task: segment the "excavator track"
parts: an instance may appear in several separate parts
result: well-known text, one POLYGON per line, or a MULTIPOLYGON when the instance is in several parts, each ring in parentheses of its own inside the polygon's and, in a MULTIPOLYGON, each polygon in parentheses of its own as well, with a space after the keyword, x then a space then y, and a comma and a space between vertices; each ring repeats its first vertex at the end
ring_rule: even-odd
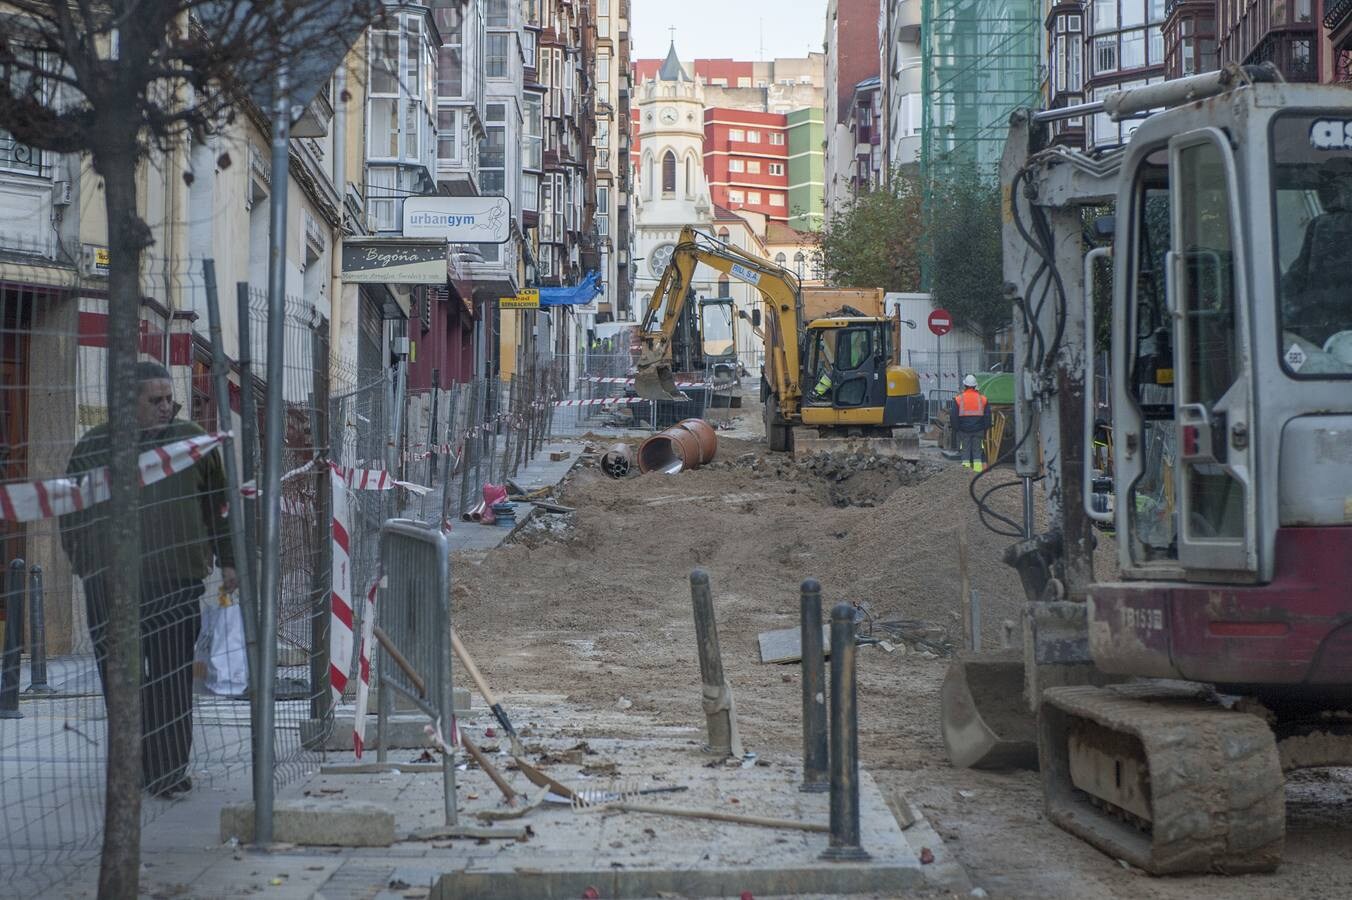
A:
POLYGON ((1273 733, 1261 718, 1147 684, 1108 687, 1058 687, 1045 690, 1038 713, 1039 756, 1048 816, 1057 825, 1119 859, 1157 875, 1212 872, 1230 874, 1273 871, 1280 863, 1285 833, 1284 779, 1273 733))

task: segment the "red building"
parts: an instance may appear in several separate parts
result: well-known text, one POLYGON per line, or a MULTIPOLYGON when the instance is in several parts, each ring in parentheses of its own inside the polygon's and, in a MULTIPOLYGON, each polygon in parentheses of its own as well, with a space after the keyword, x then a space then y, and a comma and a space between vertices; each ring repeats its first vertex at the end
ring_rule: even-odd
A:
MULTIPOLYGON (((737 88, 764 87, 755 83, 754 64, 749 61, 739 61, 728 58, 721 59, 697 59, 693 61, 693 77, 710 85, 737 88)), ((662 59, 641 59, 634 62, 636 81, 641 83, 644 79, 655 79, 663 61, 662 59)))
POLYGON ((773 221, 787 222, 790 215, 788 207, 788 164, 787 119, 786 115, 722 108, 705 110, 704 168, 713 203, 731 210, 746 209, 763 214, 773 221))

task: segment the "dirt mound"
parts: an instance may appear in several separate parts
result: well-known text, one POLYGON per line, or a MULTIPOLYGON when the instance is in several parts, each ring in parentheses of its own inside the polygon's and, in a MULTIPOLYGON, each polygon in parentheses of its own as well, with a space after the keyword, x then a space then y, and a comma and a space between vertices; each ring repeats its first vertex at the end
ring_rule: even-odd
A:
POLYGON ((883 502, 898 488, 923 482, 942 467, 931 460, 909 461, 898 457, 861 453, 820 453, 798 458, 783 454, 768 454, 752 451, 742 453, 730 459, 725 457, 711 464, 715 469, 743 469, 761 477, 789 480, 802 485, 815 492, 833 507, 874 507, 883 502))

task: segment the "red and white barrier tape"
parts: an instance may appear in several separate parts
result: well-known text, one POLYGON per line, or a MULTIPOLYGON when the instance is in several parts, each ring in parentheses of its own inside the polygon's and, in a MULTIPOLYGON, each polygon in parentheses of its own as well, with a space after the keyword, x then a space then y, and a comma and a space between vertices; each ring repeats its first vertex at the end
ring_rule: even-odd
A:
MULTIPOLYGON (((616 384, 631 385, 635 384, 635 378, 617 377, 595 377, 585 376, 578 379, 581 382, 599 384, 616 384)), ((679 388, 689 388, 712 387, 713 383, 703 382, 678 382, 676 386, 679 388)))
POLYGON ((626 405, 644 402, 643 398, 633 397, 621 397, 619 398, 604 398, 580 400, 570 400, 556 401, 553 405, 558 408, 592 406, 621 405, 626 405))
MULTIPOLYGON (((110 473, 106 466, 76 476, 42 480, 23 484, 0 485, 0 520, 16 522, 36 521, 81 511, 109 499, 111 495, 110 473)), ((220 432, 196 436, 142 452, 139 457, 140 484, 144 487, 187 470, 230 435, 220 432)))

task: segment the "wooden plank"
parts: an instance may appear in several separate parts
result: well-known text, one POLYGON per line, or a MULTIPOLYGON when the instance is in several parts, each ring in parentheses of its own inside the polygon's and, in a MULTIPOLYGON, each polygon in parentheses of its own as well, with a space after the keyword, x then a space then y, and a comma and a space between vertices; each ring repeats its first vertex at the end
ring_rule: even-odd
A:
MULTIPOLYGON (((762 632, 758 635, 761 663, 789 663, 801 661, 802 655, 801 627, 795 627, 762 632)), ((829 624, 822 624, 824 658, 829 657, 830 649, 829 624)))
POLYGON ((321 767, 320 775, 381 774, 394 772, 407 773, 418 773, 422 772, 441 773, 443 768, 441 762, 415 763, 363 763, 326 765, 321 767))

